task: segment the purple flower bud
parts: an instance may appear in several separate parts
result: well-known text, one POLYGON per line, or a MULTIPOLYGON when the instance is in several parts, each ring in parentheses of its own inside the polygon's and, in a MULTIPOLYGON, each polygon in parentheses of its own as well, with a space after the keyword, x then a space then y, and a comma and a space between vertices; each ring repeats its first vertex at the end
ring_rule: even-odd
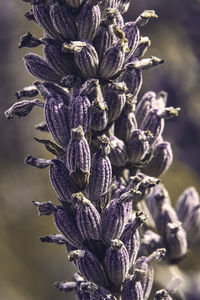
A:
POLYGON ((135 24, 135 22, 126 22, 122 30, 125 34, 125 36, 128 40, 128 46, 130 51, 126 54, 126 61, 132 56, 139 42, 140 36, 139 30, 138 28, 135 24))
POLYGON ((154 300, 173 300, 172 298, 166 290, 162 289, 162 290, 157 291, 154 296, 154 300))
POLYGON ((44 59, 37 55, 33 54, 27 54, 24 59, 26 68, 32 75, 37 77, 40 79, 57 83, 60 81, 61 77, 59 74, 58 74, 51 68, 50 67, 44 59))
POLYGON ((147 37, 141 37, 137 47, 135 50, 134 55, 136 58, 140 58, 144 56, 144 55, 147 51, 151 44, 151 40, 147 37))
POLYGON ((69 144, 67 148, 67 165, 70 172, 70 175, 75 186, 81 190, 83 190, 86 186, 88 182, 90 170, 91 161, 90 154, 90 149, 87 141, 85 137, 84 136, 83 128, 80 126, 71 130, 71 138, 69 144))
POLYGON ((128 275, 123 285, 122 296, 122 300, 131 300, 129 299, 136 300, 143 300, 143 290, 141 282, 133 275, 128 275))
POLYGON ((42 27, 50 37, 57 39, 59 39, 59 35, 56 31, 52 23, 50 16, 50 10, 49 6, 48 6, 44 4, 39 4, 41 5, 33 5, 33 14, 36 21, 38 25, 42 27))
POLYGON ((62 234, 53 234, 51 235, 40 237, 40 239, 42 242, 53 243, 60 245, 66 244, 67 240, 66 239, 62 234))
POLYGON ((166 227, 166 235, 167 253, 170 261, 174 263, 179 261, 186 255, 187 251, 187 242, 186 233, 184 229, 182 227, 180 222, 177 222, 173 223, 168 223, 166 227))
POLYGON ((40 158, 35 157, 31 155, 29 155, 25 158, 24 162, 25 160, 25 163, 38 168, 42 169, 47 167, 51 165, 52 161, 51 163, 51 160, 47 160, 40 158))
POLYGON ((129 265, 129 258, 127 250, 123 243, 119 239, 115 239, 111 241, 111 245, 107 252, 105 259, 105 268, 109 279, 114 287, 118 290, 119 290, 121 285, 124 281, 127 275, 128 275, 129 265))
POLYGON ((85 291, 90 294, 90 300, 116 300, 116 299, 109 291, 102 287, 97 286, 97 285, 92 282, 82 282, 80 286, 81 290, 85 291))
POLYGON ((64 207, 59 206, 55 212, 54 215, 54 221, 57 228, 65 237, 68 242, 72 245, 76 247, 81 247, 83 242, 82 237, 77 226, 76 221, 69 213, 68 211, 63 208, 64 207))
POLYGON ((30 48, 39 46, 40 45, 44 43, 41 40, 34 36, 30 33, 29 32, 24 35, 20 37, 20 42, 18 47, 19 49, 25 47, 30 47, 30 48))
POLYGON ((76 296, 77 300, 88 300, 92 299, 90 298, 90 294, 89 293, 79 289, 81 288, 79 287, 77 287, 76 292, 76 296))
POLYGON ((154 251, 159 248, 163 248, 164 246, 164 241, 162 237, 156 233, 151 230, 147 230, 144 234, 141 240, 141 243, 140 250, 143 255, 147 255, 147 256, 154 251))
POLYGON ((24 97, 30 97, 30 98, 34 97, 38 95, 38 91, 36 87, 34 86, 27 86, 29 87, 25 87, 21 90, 16 92, 15 95, 17 99, 18 100, 19 100, 24 97))
POLYGON ((62 45, 54 40, 49 39, 45 39, 44 55, 49 66, 53 68, 57 73, 63 75, 67 75, 71 74, 76 73, 75 65, 74 63, 72 54, 68 53, 63 53, 62 50, 62 45))
POLYGON ((91 126, 90 124, 91 129, 95 130, 96 131, 101 131, 105 129, 108 123, 108 108, 106 103, 100 99, 96 98, 92 103, 91 108, 91 126))
POLYGON ((72 7, 77 8, 81 6, 84 0, 65 0, 65 1, 68 5, 72 7))
POLYGON ((101 63, 99 71, 100 77, 105 79, 110 78, 116 74, 122 67, 124 62, 125 56, 126 47, 127 47, 126 43, 122 41, 117 43, 106 51, 101 63))
POLYGON ((51 5, 50 8, 50 14, 51 20, 55 29, 60 35, 66 39, 75 40, 76 40, 78 35, 77 30, 77 28, 74 14, 71 12, 70 8, 66 5, 56 3, 55 5, 51 5))
POLYGON ((37 207, 38 213, 39 216, 46 215, 50 215, 54 212, 56 211, 56 207, 51 203, 53 202, 47 201, 49 202, 44 202, 42 203, 33 201, 33 204, 37 207))
POLYGON ((106 279, 105 274, 101 265, 96 256, 91 253, 90 251, 86 250, 76 250, 69 253, 69 260, 71 261, 75 261, 77 266, 80 273, 84 278, 85 279, 93 282, 100 286, 104 287, 108 284, 106 284, 106 279))
POLYGON ((149 140, 148 136, 149 137, 148 133, 138 129, 135 129, 132 133, 129 140, 128 147, 129 159, 131 163, 138 163, 145 157, 149 150, 150 149, 148 140, 149 140))
POLYGON ((129 268, 131 268, 137 257, 139 249, 140 249, 140 237, 138 229, 140 227, 143 225, 146 219, 146 215, 145 214, 141 212, 142 213, 136 213, 136 215, 135 219, 126 226, 120 238, 124 244, 128 252, 129 256, 129 268))
POLYGON ((37 99, 29 101, 30 100, 25 100, 18 102, 14 103, 5 113, 5 117, 8 119, 10 119, 14 117, 15 115, 19 117, 24 117, 30 113, 35 106, 42 107, 42 108, 44 107, 44 103, 37 99))
POLYGON ((134 106, 135 106, 133 102, 127 101, 125 105, 124 109, 121 114, 119 118, 116 120, 115 125, 115 134, 118 138, 123 140, 127 144, 129 140, 131 135, 135 128, 137 128, 137 124, 134 112, 134 106))
POLYGON ((105 0, 101 2, 100 3, 101 10, 102 12, 103 17, 104 15, 105 13, 106 15, 107 9, 114 8, 117 6, 117 0, 105 0))
POLYGON ((145 93, 142 98, 139 102, 136 108, 136 112, 135 112, 137 120, 137 121, 139 128, 141 124, 143 120, 144 120, 148 113, 151 108, 155 108, 157 107, 154 107, 155 103, 156 94, 154 92, 150 91, 146 93, 145 93))
POLYGON ((119 0, 118 2, 118 6, 117 6, 119 10, 122 14, 126 13, 129 7, 131 0, 119 0))
POLYGON ((77 283, 75 282, 66 282, 62 281, 64 282, 57 282, 53 285, 58 289, 60 290, 58 291, 65 292, 70 292, 74 290, 75 290, 75 289, 77 285, 77 283))
POLYGON ((73 185, 71 181, 68 169, 65 166, 61 161, 57 160, 53 160, 51 161, 52 163, 50 169, 50 179, 54 189, 58 196, 61 201, 71 202, 72 200, 72 194, 76 192, 77 191, 73 185))
POLYGON ((187 218, 191 213, 192 209, 196 206, 200 204, 200 201, 199 196, 195 188, 194 187, 190 187, 185 190, 184 191, 178 199, 176 206, 176 210, 180 221, 181 221, 184 223, 187 219, 187 218))
POLYGON ((178 217, 175 211, 171 205, 167 204, 160 203, 160 207, 158 209, 158 213, 155 219, 156 227, 159 234, 163 237, 165 237, 167 225, 169 223, 173 223, 178 221, 178 217))
POLYGON ((156 146, 153 151, 152 158, 148 164, 148 165, 143 168, 143 172, 151 176, 159 177, 165 173, 169 168, 171 164, 173 159, 173 155, 171 147, 171 144, 167 142, 164 142, 157 145, 156 146))
POLYGON ((97 240, 100 239, 101 235, 101 218, 99 213, 93 204, 81 193, 76 193, 78 194, 73 194, 74 201, 78 204, 78 207, 76 217, 78 227, 84 240, 91 239, 97 240))
POLYGON ((97 53, 94 47, 90 44, 86 42, 79 42, 73 41, 69 43, 71 44, 63 44, 63 51, 66 52, 70 52, 74 53, 74 56, 75 62, 77 66, 80 70, 84 78, 96 77, 99 64, 98 54, 97 53))
POLYGON ((187 234, 188 243, 191 245, 195 245, 199 244, 200 238, 199 240, 200 232, 200 203, 192 208, 183 224, 183 228, 184 228, 187 234))
POLYGON ((70 133, 69 132, 68 115, 68 111, 61 97, 57 94, 52 97, 48 98, 47 99, 45 105, 45 117, 48 128, 51 134, 57 143, 59 144, 64 148, 66 147, 69 142, 69 137, 70 133))
POLYGON ((69 110, 70 120, 70 128, 77 128, 78 126, 82 126, 84 133, 85 133, 89 130, 91 121, 90 104, 90 102, 87 96, 77 95, 79 96, 72 96, 70 102, 69 110))
POLYGON ((108 116, 109 122, 115 121, 119 116, 121 113, 126 101, 126 96, 125 94, 128 90, 125 83, 123 82, 119 83, 114 83, 110 84, 106 92, 105 97, 104 99, 108 106, 108 116))
POLYGON ((86 40, 90 42, 93 41, 93 40, 96 35, 97 31, 98 31, 101 19, 101 14, 100 9, 98 4, 97 6, 98 1, 87 1, 89 2, 85 2, 81 8, 78 18, 78 25, 77 23, 78 29, 79 39, 82 40, 86 40))
POLYGON ((114 136, 113 135, 110 139, 110 143, 111 151, 109 155, 110 160, 113 166, 124 166, 128 160, 127 150, 125 145, 123 141, 114 136))
POLYGON ((152 188, 158 184, 159 184, 160 180, 154 177, 150 177, 143 174, 144 173, 140 173, 138 174, 144 177, 142 178, 141 183, 140 181, 137 188, 141 193, 140 200, 147 196, 150 193, 151 189, 152 188))

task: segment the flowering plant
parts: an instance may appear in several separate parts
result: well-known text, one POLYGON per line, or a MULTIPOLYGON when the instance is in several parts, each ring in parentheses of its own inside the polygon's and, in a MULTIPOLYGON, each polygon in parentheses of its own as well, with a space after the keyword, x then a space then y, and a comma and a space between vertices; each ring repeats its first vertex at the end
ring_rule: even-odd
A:
MULTIPOLYGON (((167 93, 163 91, 156 93, 151 91, 144 94, 141 100, 138 96, 142 83, 142 72, 164 62, 157 57, 143 58, 151 43, 149 38, 140 36, 140 27, 146 25, 150 19, 158 17, 153 10, 146 10, 134 21, 124 23, 123 15, 128 9, 131 0, 23 0, 33 5, 26 17, 41 26, 44 32, 44 38, 40 39, 28 33, 21 37, 19 48, 44 46, 44 58, 31 53, 25 56, 25 66, 29 72, 40 80, 16 93, 17 99, 36 97, 39 93, 45 101, 36 100, 20 100, 4 113, 9 120, 15 115, 23 117, 29 114, 35 105, 44 109, 45 122, 35 126, 39 130, 49 132, 54 140, 34 139, 45 145, 46 149, 54 155, 54 159, 48 160, 30 155, 25 159, 25 163, 40 168, 49 168, 50 180, 61 204, 55 206, 52 202, 34 202, 40 215, 53 215, 54 221, 59 233, 43 237, 41 241, 66 245, 69 260, 73 262, 77 269, 72 282, 58 282, 54 285, 61 291, 75 291, 77 299, 120 299, 124 300, 137 299, 150 299, 154 277, 153 264, 162 260, 167 265, 178 263, 186 254, 189 246, 199 243, 200 230, 198 219, 200 208, 199 196, 194 188, 187 188, 178 200, 176 210, 172 207, 169 195, 164 185, 160 182, 160 178, 169 168, 173 159, 171 145, 162 136, 166 120, 178 115, 179 108, 167 107, 167 93)), ((174 283, 154 293, 154 299, 170 300, 175 292, 174 283)))

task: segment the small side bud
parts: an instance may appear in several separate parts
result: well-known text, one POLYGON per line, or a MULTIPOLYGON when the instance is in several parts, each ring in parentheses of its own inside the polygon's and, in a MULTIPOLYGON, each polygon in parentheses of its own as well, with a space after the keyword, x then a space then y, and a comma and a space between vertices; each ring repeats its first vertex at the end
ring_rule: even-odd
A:
POLYGON ((39 216, 46 215, 50 215, 56 211, 56 207, 54 206, 52 202, 48 201, 49 202, 44 202, 42 203, 33 201, 33 204, 37 207, 38 213, 39 216))
POLYGON ((158 17, 155 12, 154 10, 144 10, 139 16, 136 20, 135 22, 137 26, 142 26, 146 25, 149 21, 150 19, 155 18, 153 19, 157 18, 158 18, 158 17))
POLYGON ((15 115, 19 117, 24 117, 30 113, 32 111, 33 107, 38 106, 43 108, 44 107, 44 103, 37 99, 36 100, 28 101, 30 100, 25 100, 18 102, 17 102, 10 107, 5 113, 6 118, 9 119, 13 118, 14 116, 15 115))
POLYGON ((25 160, 25 163, 38 168, 43 169, 51 165, 52 164, 51 160, 47 160, 40 158, 35 157, 31 155, 29 155, 25 158, 24 162, 25 160))

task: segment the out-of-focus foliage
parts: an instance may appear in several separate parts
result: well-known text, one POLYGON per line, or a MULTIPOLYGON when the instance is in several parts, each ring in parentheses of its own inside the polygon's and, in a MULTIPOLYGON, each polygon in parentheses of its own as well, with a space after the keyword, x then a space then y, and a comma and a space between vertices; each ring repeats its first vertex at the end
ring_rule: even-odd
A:
MULTIPOLYGON (((29 153, 49 158, 46 152, 42 153, 42 148, 33 141, 34 125, 43 119, 38 108, 32 114, 32 118, 18 120, 17 118, 9 122, 3 118, 0 119, 1 133, 0 161, 1 167, 1 180, 0 184, 1 196, 0 225, 1 242, 0 251, 1 260, 0 283, 0 298, 8 300, 61 299, 67 298, 52 287, 54 280, 71 280, 72 266, 67 262, 64 246, 59 248, 52 245, 42 245, 38 238, 40 234, 46 235, 55 231, 50 218, 38 218, 31 201, 56 201, 56 197, 51 187, 45 170, 40 172, 36 169, 23 165, 23 159, 29 153)), ((155 9, 159 16, 159 20, 153 21, 143 29, 143 35, 151 37, 152 42, 151 53, 165 59, 165 64, 145 74, 143 92, 150 90, 160 91, 165 89, 169 94, 169 105, 179 106, 183 109, 178 119, 169 122, 166 133, 167 139, 171 140, 176 159, 171 169, 167 173, 163 180, 169 190, 171 196, 174 202, 185 187, 193 185, 198 189, 199 175, 192 170, 200 171, 199 149, 200 145, 200 95, 199 91, 200 73, 199 55, 200 37, 199 29, 200 25, 200 2, 196 0, 175 0, 171 1, 159 0, 134 0, 126 20, 135 19, 143 9, 155 9)), ((16 90, 30 84, 35 79, 25 72, 22 60, 23 56, 27 53, 27 49, 18 50, 18 38, 27 31, 38 35, 40 29, 22 17, 29 6, 22 1, 4 0, 0 2, 0 67, 1 102, 2 114, 14 101, 14 94, 16 90)), ((197 256, 189 254, 182 267, 189 270, 199 268, 197 256)), ((35 137, 45 136, 35 131, 35 137)), ((39 47, 37 50, 40 55, 43 49, 39 47)), ((74 298, 67 295, 69 300, 74 298)))

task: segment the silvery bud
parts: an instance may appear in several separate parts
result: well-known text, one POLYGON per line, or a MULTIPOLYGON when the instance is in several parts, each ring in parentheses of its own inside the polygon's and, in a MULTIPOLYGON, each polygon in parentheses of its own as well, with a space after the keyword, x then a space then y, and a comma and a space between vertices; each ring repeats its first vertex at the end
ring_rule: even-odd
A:
POLYGON ((99 240, 101 237, 101 218, 99 213, 93 204, 81 193, 77 193, 72 195, 73 198, 75 203, 77 203, 78 206, 76 216, 77 224, 82 236, 84 240, 94 239, 95 240, 99 240))
POLYGON ((105 268, 109 279, 113 285, 117 290, 119 290, 121 285, 124 281, 125 279, 128 274, 129 266, 129 258, 127 250, 123 243, 119 239, 115 239, 111 241, 111 245, 107 252, 105 259, 105 268))
POLYGON ((86 280, 91 281, 103 287, 107 286, 106 285, 106 281, 105 274, 101 265, 96 256, 91 253, 90 251, 86 250, 74 250, 76 251, 71 251, 69 255, 69 260, 71 261, 75 261, 78 269, 80 273, 86 280))
POLYGON ((67 243, 67 239, 63 236, 65 235, 59 234, 53 234, 51 235, 40 237, 40 241, 50 243, 54 243, 60 245, 66 244, 67 243))
POLYGON ((48 81, 57 83, 60 81, 61 77, 61 76, 54 71, 47 63, 44 59, 37 55, 33 54, 27 54, 24 59, 25 65, 28 71, 34 76, 35 76, 40 79, 48 81))
POLYGON ((131 300, 129 299, 138 300, 143 300, 143 290, 141 282, 133 275, 128 275, 123 285, 122 296, 122 300, 131 300))
POLYGON ((16 92, 15 95, 17 99, 18 100, 19 100, 24 97, 30 97, 30 98, 34 97, 38 95, 38 91, 36 87, 33 85, 31 86, 25 87, 21 90, 16 92))
POLYGON ((80 126, 71 130, 71 138, 69 144, 67 148, 67 165, 70 172, 70 175, 75 186, 81 190, 83 190, 86 186, 88 182, 89 178, 90 168, 91 162, 90 153, 90 149, 87 141, 85 137, 84 136, 83 128, 80 126))
POLYGON ((111 151, 109 155, 110 160, 113 166, 119 166, 117 167, 124 166, 128 160, 127 150, 125 145, 123 141, 114 136, 113 135, 110 139, 110 145, 111 151))
POLYGON ((97 98, 92 102, 91 107, 91 122, 90 126, 92 130, 97 131, 101 131, 105 129, 108 123, 108 107, 106 103, 100 99, 98 98, 97 98))
POLYGON ((42 108, 44 107, 44 103, 37 99, 33 100, 30 100, 32 101, 26 100, 20 101, 13 104, 5 113, 5 117, 8 119, 10 119, 14 117, 15 115, 19 117, 24 117, 30 113, 35 106, 42 107, 42 108))
POLYGON ((141 130, 137 129, 134 129, 130 137, 128 145, 128 149, 129 161, 134 164, 134 163, 138 163, 145 157, 148 152, 150 148, 149 143, 149 132, 145 132, 141 130))
POLYGON ((180 221, 184 223, 190 215, 194 207, 200 204, 200 201, 199 196, 195 188, 193 187, 189 187, 182 193, 178 199, 176 206, 176 210, 180 221))
POLYGON ((82 126, 84 133, 85 133, 89 130, 91 121, 90 102, 87 96, 79 95, 76 96, 72 95, 70 101, 69 109, 70 121, 70 129, 79 127, 77 126, 82 126))
POLYGON ((157 291, 154 296, 154 300, 173 300, 172 298, 166 290, 162 289, 162 290, 157 291))
POLYGON ((137 58, 143 57, 144 55, 147 51, 151 44, 151 40, 147 37, 141 37, 137 47, 134 52, 134 56, 137 58))
POLYGON ((76 23, 74 14, 73 14, 68 6, 61 4, 56 3, 56 4, 50 6, 50 14, 51 20, 55 29, 60 35, 66 39, 75 40, 76 40, 78 35, 76 23))
POLYGON ((105 97, 104 99, 108 106, 108 116, 109 122, 115 121, 119 116, 121 113, 126 101, 126 96, 125 94, 128 90, 125 83, 123 82, 119 83, 112 83, 109 85, 105 95, 105 97))
POLYGON ((68 242, 72 245, 76 247, 81 247, 82 245, 83 240, 76 223, 76 221, 69 213, 69 212, 62 207, 60 206, 58 206, 54 214, 54 221, 57 228, 65 237, 68 242))
POLYGON ((84 78, 96 77, 99 64, 98 54, 93 46, 87 42, 86 42, 73 41, 68 44, 63 44, 63 51, 66 52, 70 52, 74 53, 74 56, 75 62, 77 66, 80 70, 84 78))
POLYGON ((164 60, 156 57, 154 56, 149 57, 151 58, 145 58, 141 60, 136 60, 132 62, 131 63, 130 65, 136 69, 139 70, 146 70, 158 65, 164 63, 164 60))
POLYGON ((50 179, 54 189, 58 196, 61 201, 72 202, 72 194, 76 192, 77 191, 73 184, 72 184, 68 169, 65 166, 60 160, 52 160, 51 162, 50 171, 49 176, 50 174, 50 179))
POLYGON ((147 230, 144 234, 141 240, 141 243, 140 250, 143 255, 147 255, 147 256, 154 251, 159 248, 163 248, 164 246, 164 241, 162 237, 156 233, 151 230, 147 230))
POLYGON ((186 255, 187 251, 187 239, 185 230, 182 227, 180 222, 177 222, 173 223, 168 223, 166 226, 166 235, 167 253, 170 261, 174 263, 179 261, 186 255))
POLYGON ((91 1, 86 1, 81 8, 78 18, 78 24, 77 22, 79 38, 81 40, 86 40, 90 42, 93 41, 93 40, 97 33, 100 25, 101 17, 101 12, 98 4, 98 1, 90 0, 91 1))
POLYGON ((43 169, 51 165, 51 160, 46 160, 42 158, 38 158, 31 155, 28 155, 25 159, 24 161, 25 163, 40 169, 43 169))
POLYGON ((122 30, 125 34, 125 38, 126 37, 128 41, 128 45, 129 51, 126 55, 126 56, 125 60, 127 61, 134 53, 136 48, 137 48, 139 42, 140 36, 139 30, 137 26, 136 27, 135 22, 126 22, 122 30))
POLYGON ((153 150, 152 157, 152 158, 148 164, 143 168, 143 172, 151 176, 159 177, 165 173, 169 168, 170 167, 173 160, 173 155, 171 147, 171 144, 167 142, 162 142, 164 143, 157 144, 153 150))
POLYGON ((75 290, 75 289, 77 285, 77 283, 75 282, 66 282, 62 281, 64 282, 57 282, 53 285, 58 289, 60 290, 58 291, 65 292, 70 292, 74 290, 75 290))
POLYGON ((70 136, 68 120, 68 110, 62 99, 59 95, 60 94, 53 95, 55 96, 48 98, 47 99, 45 105, 45 117, 48 128, 55 141, 63 147, 65 148, 69 142, 70 136))

